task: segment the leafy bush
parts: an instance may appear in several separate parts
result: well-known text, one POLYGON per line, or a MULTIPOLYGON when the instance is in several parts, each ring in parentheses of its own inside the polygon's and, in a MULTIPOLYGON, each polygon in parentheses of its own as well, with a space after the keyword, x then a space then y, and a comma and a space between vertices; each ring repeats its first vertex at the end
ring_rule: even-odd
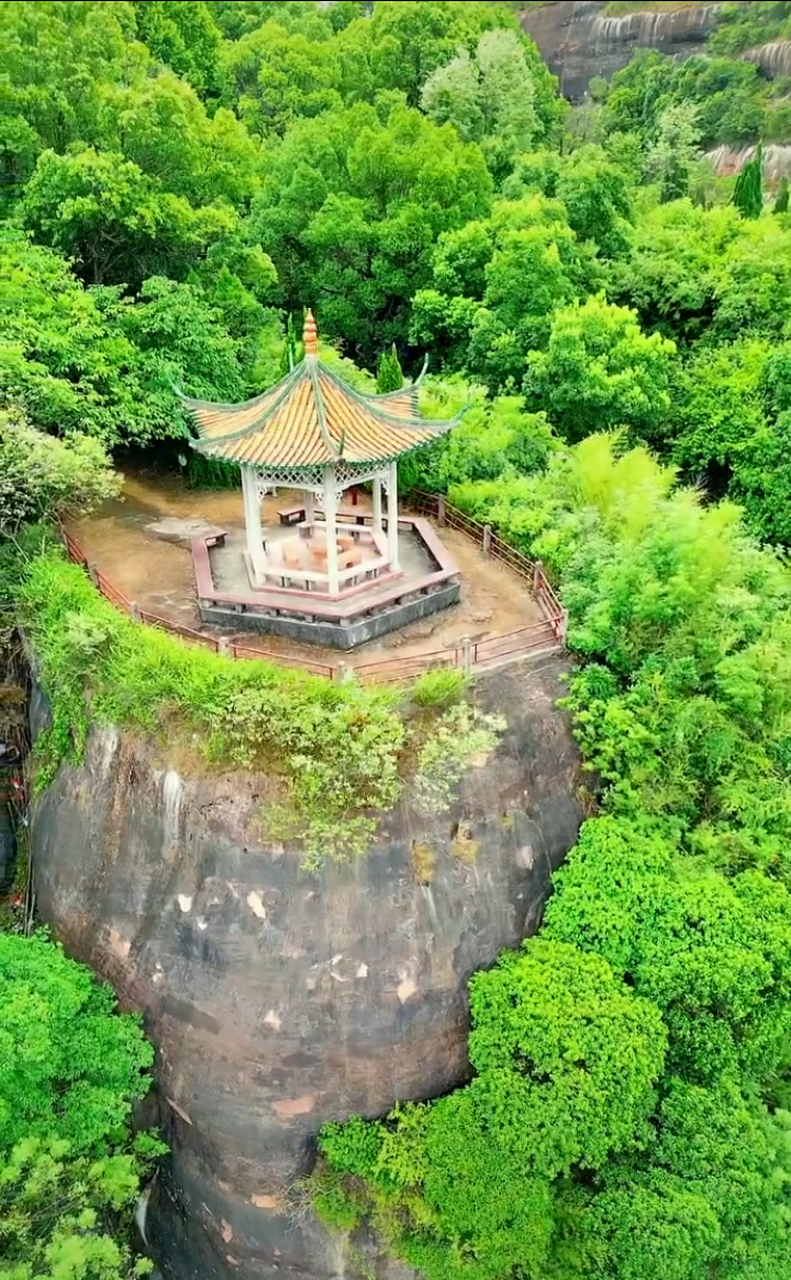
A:
POLYGON ((425 708, 446 708, 459 700, 465 687, 466 681, 463 673, 455 668, 442 667, 427 671, 417 678, 411 690, 411 699, 417 706, 425 708))
POLYGON ((119 1014, 111 989, 98 984, 88 969, 67 958, 42 932, 29 938, 0 934, 0 1051, 6 1066, 0 1077, 0 1273, 9 1280, 123 1280, 148 1273, 152 1264, 144 1260, 133 1261, 127 1243, 131 1225, 131 1208, 139 1194, 141 1177, 164 1147, 147 1134, 130 1140, 131 1104, 147 1091, 154 1049, 144 1039, 138 1017, 119 1014))
POLYGON ((467 703, 460 703, 444 713, 418 754, 417 768, 412 787, 413 800, 417 810, 427 815, 439 815, 449 810, 454 790, 468 767, 479 757, 486 757, 494 747, 506 724, 504 717, 481 712, 467 703))
POLYGON ((54 512, 66 515, 87 512, 108 498, 116 495, 120 488, 120 478, 113 473, 106 453, 97 440, 75 434, 62 441, 31 428, 0 410, 0 539, 16 535, 23 524, 33 522, 54 512))

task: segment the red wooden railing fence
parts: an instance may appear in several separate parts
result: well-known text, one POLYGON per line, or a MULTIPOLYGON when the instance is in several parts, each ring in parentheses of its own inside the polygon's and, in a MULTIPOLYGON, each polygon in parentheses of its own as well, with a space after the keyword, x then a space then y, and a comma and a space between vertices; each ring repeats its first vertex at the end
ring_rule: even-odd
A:
POLYGON ((484 554, 502 561, 523 577, 545 618, 538 623, 477 641, 466 639, 442 650, 358 664, 327 664, 247 645, 238 645, 226 637, 215 637, 138 607, 113 585, 108 578, 90 563, 83 550, 66 528, 61 524, 61 534, 70 559, 85 568, 98 590, 113 604, 139 622, 156 627, 215 652, 239 659, 261 659, 284 667, 295 668, 330 679, 344 678, 351 673, 363 683, 400 683, 414 678, 431 668, 450 667, 470 673, 476 668, 492 667, 565 641, 567 614, 547 579, 540 562, 534 562, 493 533, 490 527, 472 519, 446 502, 443 496, 417 492, 409 495, 410 505, 417 513, 435 518, 440 525, 459 530, 480 544, 484 554))

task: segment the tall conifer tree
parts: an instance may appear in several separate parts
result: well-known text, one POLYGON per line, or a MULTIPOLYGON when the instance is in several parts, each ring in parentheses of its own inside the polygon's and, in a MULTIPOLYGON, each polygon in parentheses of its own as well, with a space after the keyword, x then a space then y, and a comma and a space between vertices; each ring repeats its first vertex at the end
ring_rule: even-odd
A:
POLYGON ((763 208, 762 164, 763 156, 763 147, 760 143, 754 156, 742 169, 737 179, 733 196, 733 202, 744 218, 758 218, 763 208))
POLYGON ((377 390, 380 394, 401 389, 404 382, 403 375, 395 345, 394 343, 391 348, 382 352, 377 365, 377 390))

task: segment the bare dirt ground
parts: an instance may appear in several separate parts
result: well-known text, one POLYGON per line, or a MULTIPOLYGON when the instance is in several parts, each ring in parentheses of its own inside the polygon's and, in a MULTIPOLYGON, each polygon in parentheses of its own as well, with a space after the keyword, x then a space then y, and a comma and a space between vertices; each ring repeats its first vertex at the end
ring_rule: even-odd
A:
MULTIPOLYGON (((109 502, 90 517, 73 521, 69 529, 87 556, 120 592, 143 608, 166 619, 214 635, 218 630, 201 624, 197 610, 189 540, 190 522, 195 522, 195 537, 206 525, 228 530, 244 530, 242 492, 190 490, 175 476, 138 472, 127 475, 121 499, 109 502)), ((541 615, 523 579, 506 565, 483 557, 481 550, 463 533, 445 527, 440 534, 462 573, 462 600, 442 613, 360 647, 343 658, 350 666, 391 657, 417 656, 456 645, 465 636, 477 641, 541 621, 541 615)), ((246 632, 233 634, 234 641, 273 653, 332 663, 340 657, 337 651, 310 645, 299 645, 280 637, 246 632)), ((277 525, 277 509, 294 505, 299 495, 283 490, 263 503, 262 518, 266 525, 277 525)))

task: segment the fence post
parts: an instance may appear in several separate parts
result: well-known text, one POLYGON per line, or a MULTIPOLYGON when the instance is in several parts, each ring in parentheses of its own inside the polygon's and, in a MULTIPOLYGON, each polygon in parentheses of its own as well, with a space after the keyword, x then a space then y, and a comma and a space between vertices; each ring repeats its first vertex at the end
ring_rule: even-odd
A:
POLYGON ((470 637, 466 636, 461 638, 460 643, 460 648, 461 670, 466 677, 471 674, 472 666, 472 642, 470 637))
POLYGON ((334 678, 338 683, 345 684, 352 682, 355 678, 353 669, 348 666, 344 661, 339 661, 335 670, 334 678))
POLYGON ((136 602, 130 602, 129 606, 130 610, 130 615, 133 621, 140 622, 140 612, 139 607, 136 602))
POLYGON ((446 511, 446 503, 444 495, 440 494, 437 499, 437 518, 439 527, 445 527, 446 511))
POLYGON ((230 642, 228 637, 222 634, 218 639, 217 653, 226 657, 230 656, 230 642))
POLYGON ((543 564, 541 560, 536 560, 534 563, 533 568, 532 591, 534 596, 537 596, 543 576, 543 564))
POLYGON ((560 615, 558 629, 558 639, 561 644, 565 646, 567 637, 569 617, 568 611, 567 609, 563 609, 560 615))
POLYGON ((488 558, 490 553, 492 534, 491 526, 487 524, 483 527, 482 546, 483 556, 488 558))
POLYGON ((86 563, 86 566, 88 575, 94 587, 100 591, 98 575, 98 570, 96 564, 92 562, 86 563))

